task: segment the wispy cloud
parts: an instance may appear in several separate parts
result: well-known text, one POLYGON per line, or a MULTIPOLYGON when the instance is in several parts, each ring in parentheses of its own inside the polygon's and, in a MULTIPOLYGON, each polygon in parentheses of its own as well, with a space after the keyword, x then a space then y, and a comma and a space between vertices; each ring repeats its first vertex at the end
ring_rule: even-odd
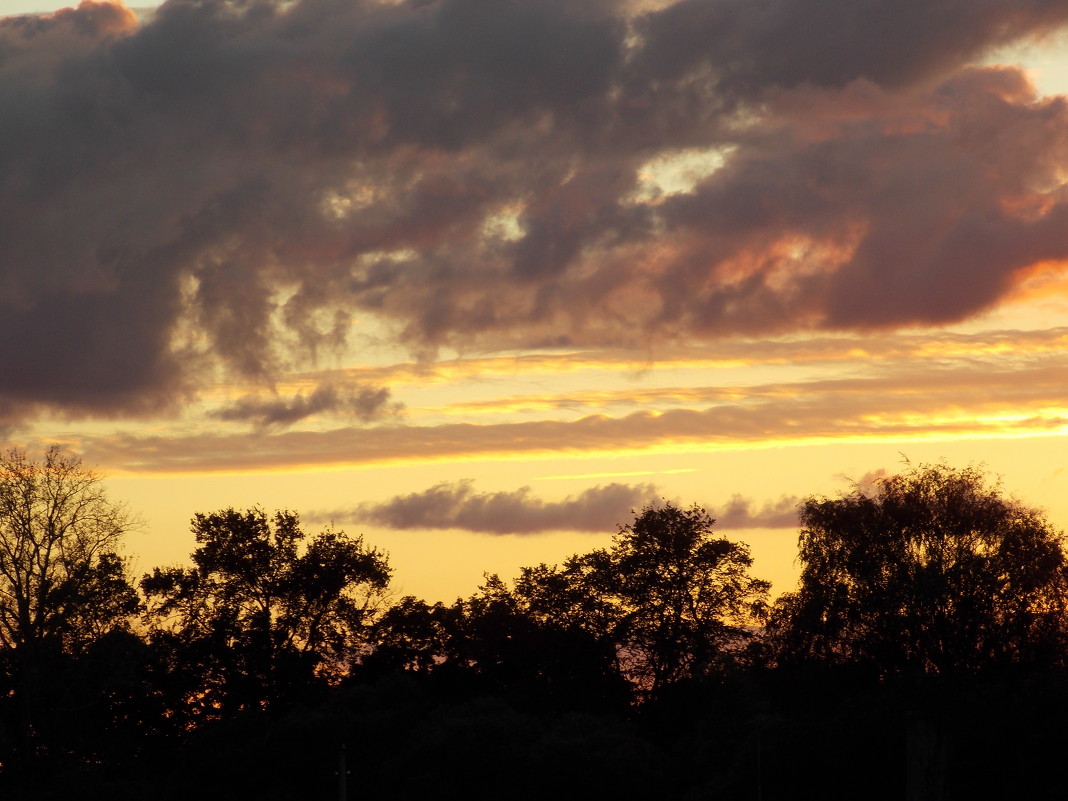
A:
POLYGON ((225 421, 250 422, 259 427, 287 427, 307 418, 318 415, 350 417, 363 422, 369 422, 399 411, 399 405, 390 401, 390 390, 382 387, 359 387, 322 384, 309 394, 300 393, 288 398, 252 396, 244 397, 229 406, 210 412, 208 416, 225 421))
POLYGON ((618 415, 594 414, 571 420, 544 419, 524 422, 381 425, 374 428, 347 427, 326 431, 291 431, 274 434, 197 434, 183 436, 121 434, 81 438, 79 448, 89 461, 117 470, 171 471, 264 470, 326 465, 419 461, 479 456, 558 455, 699 445, 704 448, 798 444, 838 440, 1024 435, 1061 432, 1068 424, 1068 410, 1062 397, 1068 369, 1058 358, 1031 367, 997 373, 986 368, 845 379, 755 388, 749 396, 701 409, 675 408, 618 415))
POLYGON ((970 333, 940 329, 922 332, 856 336, 844 334, 730 339, 704 344, 687 343, 643 350, 608 348, 457 358, 433 361, 359 366, 291 374, 288 380, 317 383, 356 383, 397 388, 457 385, 475 382, 492 383, 502 379, 552 377, 573 374, 607 374, 635 378, 667 371, 707 371, 757 367, 809 366, 815 369, 835 366, 900 369, 903 365, 961 363, 973 365, 986 358, 998 370, 1047 355, 1068 353, 1068 327, 1056 327, 1034 330, 988 330, 970 333))

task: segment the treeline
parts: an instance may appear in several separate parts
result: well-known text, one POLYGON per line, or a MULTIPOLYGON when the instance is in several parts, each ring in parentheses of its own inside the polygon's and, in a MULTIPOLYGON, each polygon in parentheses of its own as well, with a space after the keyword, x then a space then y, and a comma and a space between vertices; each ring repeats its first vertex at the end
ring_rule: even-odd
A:
POLYGON ((490 575, 474 595, 449 605, 390 595, 387 555, 333 528, 309 536, 292 513, 228 509, 193 517, 196 548, 188 566, 159 568, 135 580, 119 555, 122 536, 135 521, 103 492, 99 476, 54 447, 39 462, 16 450, 0 459, 0 794, 1 798, 316 799, 377 797, 640 798, 967 798, 1058 793, 1063 714, 1068 704, 1068 566, 1064 537, 1038 512, 1008 498, 978 470, 924 465, 836 498, 810 498, 799 506, 801 579, 796 590, 771 601, 768 583, 752 576, 748 547, 714 536, 714 520, 697 506, 649 505, 620 527, 610 547, 527 568, 509 582, 490 575))

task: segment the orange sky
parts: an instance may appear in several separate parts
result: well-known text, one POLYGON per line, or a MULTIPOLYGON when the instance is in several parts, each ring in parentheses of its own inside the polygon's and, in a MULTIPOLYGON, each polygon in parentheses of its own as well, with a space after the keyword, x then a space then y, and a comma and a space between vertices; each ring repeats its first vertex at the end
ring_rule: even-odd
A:
MULTIPOLYGON (((960 3, 960 18, 902 19, 907 48, 866 18, 821 28, 790 22, 805 4, 841 11, 836 0, 774 1, 781 24, 733 29, 723 11, 736 0, 693 0, 639 7, 607 1, 584 8, 524 1, 477 15, 461 0, 353 7, 307 0, 255 19, 213 4, 170 0, 148 24, 104 2, 46 17, 0 20, 0 39, 13 55, 0 65, 0 99, 24 113, 0 124, 12 167, 0 181, 0 210, 13 223, 0 237, 2 415, 8 445, 37 450, 58 441, 109 475, 109 487, 145 519, 128 548, 138 571, 181 560, 191 549, 190 516, 228 506, 296 509, 311 528, 333 522, 390 552, 398 591, 443 601, 473 591, 485 570, 513 576, 520 566, 603 546, 635 507, 662 498, 709 508, 724 534, 751 544, 759 575, 783 592, 795 578, 792 507, 806 495, 836 493, 908 461, 984 462, 1010 492, 1068 526, 1068 481, 1062 447, 1068 420, 1068 195, 1068 82, 1058 43, 1068 3, 1012 2, 980 19, 960 3), (689 29, 720 43, 710 56, 689 29)), ((886 2, 870 13, 899 14, 886 2)))

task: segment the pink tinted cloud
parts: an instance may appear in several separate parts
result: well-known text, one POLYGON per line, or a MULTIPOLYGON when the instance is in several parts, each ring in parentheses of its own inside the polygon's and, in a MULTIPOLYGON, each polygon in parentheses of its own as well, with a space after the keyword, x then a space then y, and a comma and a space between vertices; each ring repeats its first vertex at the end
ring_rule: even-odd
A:
POLYGON ((681 0, 635 18, 623 2, 546 0, 401 2, 322 0, 244 5, 208 0, 170 0, 139 28, 121 5, 91 2, 53 16, 0 19, 0 122, 0 405, 8 423, 46 408, 72 416, 152 413, 195 395, 221 363, 232 376, 268 386, 281 371, 306 366, 344 346, 353 315, 371 316, 395 339, 426 358, 445 345, 496 351, 537 346, 634 347, 812 330, 884 329, 961 320, 998 304, 1029 265, 1068 257, 1068 209, 1059 190, 1068 124, 1062 98, 1037 98, 1019 69, 967 67, 995 46, 1058 29, 1068 17, 1066 0, 976 0, 935 3, 804 1, 681 0), (650 159, 705 147, 725 154, 723 165, 687 192, 666 197, 637 192, 650 159))

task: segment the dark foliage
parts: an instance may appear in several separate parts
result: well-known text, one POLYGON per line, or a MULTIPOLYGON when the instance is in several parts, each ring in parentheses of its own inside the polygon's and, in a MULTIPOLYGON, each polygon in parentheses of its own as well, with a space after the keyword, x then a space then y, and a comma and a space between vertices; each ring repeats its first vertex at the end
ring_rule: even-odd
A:
POLYGON ((1068 709, 1068 676, 1064 664, 1065 561, 1061 536, 1036 512, 1004 498, 978 471, 923 467, 836 499, 811 499, 801 506, 802 584, 777 603, 765 634, 759 627, 768 585, 751 577, 748 549, 712 535, 712 519, 697 507, 648 506, 619 531, 611 547, 573 556, 559 566, 525 567, 511 585, 491 575, 473 596, 448 605, 408 597, 377 610, 390 574, 384 555, 337 531, 307 538, 292 514, 227 510, 193 519, 198 545, 191 568, 157 569, 142 581, 151 626, 146 640, 124 623, 131 596, 119 560, 105 549, 53 603, 49 635, 34 649, 33 687, 48 689, 48 706, 35 709, 33 738, 25 737, 26 658, 19 648, 0 647, 0 798, 43 800, 77 797, 171 801, 255 798, 270 801, 338 798, 339 760, 343 751, 350 797, 456 797, 665 799, 904 798, 1060 797, 1061 724, 1068 709))
POLYGON ((871 493, 860 488, 837 499, 809 499, 800 507, 802 573, 798 592, 781 597, 770 628, 782 660, 811 659, 832 663, 868 663, 884 676, 958 675, 1023 666, 1050 666, 1064 661, 1067 570, 1064 536, 1053 529, 1040 513, 1004 496, 975 469, 956 470, 938 465, 914 468, 901 475, 880 480, 871 493))
POLYGON ((596 708, 617 708, 632 693, 647 701, 676 683, 716 673, 739 657, 763 611, 769 583, 748 576, 751 559, 745 546, 712 536, 713 521, 701 508, 682 509, 670 503, 642 508, 632 524, 621 526, 611 548, 570 557, 562 567, 542 565, 524 568, 511 588, 497 576, 489 576, 476 594, 449 607, 428 605, 406 597, 379 620, 375 651, 363 662, 367 669, 400 669, 437 674, 467 672, 480 678, 487 689, 530 701, 596 708))
POLYGON ((752 638, 753 627, 761 621, 769 584, 748 574, 752 561, 746 546, 712 536, 714 520, 696 505, 688 510, 667 503, 647 506, 637 514, 633 523, 620 527, 611 548, 571 557, 560 568, 543 565, 524 569, 512 592, 520 607, 535 620, 579 632, 608 650, 619 673, 641 698, 649 699, 680 682, 715 674, 734 662, 752 638))
POLYGON ((111 714, 94 690, 106 678, 100 667, 101 654, 116 637, 128 635, 131 618, 140 608, 140 599, 127 577, 125 565, 117 550, 126 531, 135 524, 123 505, 109 501, 98 474, 53 446, 39 462, 14 449, 0 459, 0 713, 0 765, 24 766, 62 758, 84 740, 94 740, 80 724, 97 716, 98 722, 111 714), (76 725, 68 725, 70 717, 77 717, 76 725))
POLYGON ((342 532, 327 530, 307 542, 296 515, 279 511, 270 522, 262 510, 229 510, 194 517, 193 528, 198 547, 192 555, 193 568, 157 569, 140 582, 149 604, 147 615, 153 646, 169 665, 173 684, 169 687, 176 714, 189 717, 189 725, 244 710, 262 708, 281 699, 293 698, 345 674, 352 659, 366 642, 366 630, 388 584, 390 572, 384 555, 342 532))

